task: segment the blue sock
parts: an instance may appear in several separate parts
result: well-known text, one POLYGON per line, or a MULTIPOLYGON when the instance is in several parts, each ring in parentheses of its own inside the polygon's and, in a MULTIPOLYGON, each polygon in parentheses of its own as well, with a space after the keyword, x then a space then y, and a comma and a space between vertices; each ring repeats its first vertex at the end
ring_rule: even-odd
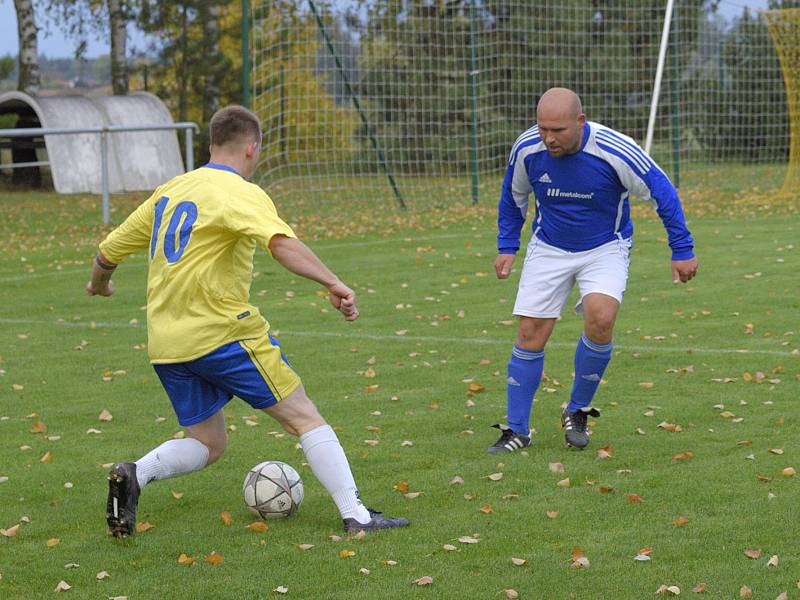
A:
POLYGON ((597 343, 592 341, 584 333, 577 344, 574 361, 575 377, 569 404, 567 408, 567 412, 574 412, 590 404, 606 368, 611 358, 611 353, 613 346, 613 341, 606 344, 597 343))
POLYGON ((541 380, 544 361, 544 351, 526 350, 515 345, 507 369, 508 378, 507 395, 507 417, 509 427, 516 433, 530 436, 530 418, 534 396, 541 380))

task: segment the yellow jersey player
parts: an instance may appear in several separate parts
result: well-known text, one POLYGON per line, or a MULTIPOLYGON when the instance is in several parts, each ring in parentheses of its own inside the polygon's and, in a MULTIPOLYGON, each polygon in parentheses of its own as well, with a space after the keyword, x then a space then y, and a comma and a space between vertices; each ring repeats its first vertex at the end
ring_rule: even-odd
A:
POLYGON ((106 517, 110 533, 118 538, 134 534, 139 494, 148 483, 197 471, 218 460, 228 442, 222 408, 234 395, 275 418, 288 433, 298 436, 308 463, 339 509, 346 531, 375 530, 408 525, 408 519, 387 516, 363 506, 345 454, 336 436, 307 395, 300 380, 269 333, 269 325, 249 299, 255 248, 260 244, 283 268, 326 286, 331 303, 349 322, 359 317, 355 294, 300 240, 277 213, 273 203, 262 189, 246 180, 255 170, 261 146, 261 128, 256 116, 240 105, 219 109, 210 122, 210 162, 203 167, 176 177, 161 186, 100 244, 86 291, 91 295, 110 296, 115 292, 111 279, 115 267, 134 251, 146 250, 149 261, 147 292, 148 347, 151 360, 187 437, 167 441, 134 462, 119 462, 110 469, 106 517))

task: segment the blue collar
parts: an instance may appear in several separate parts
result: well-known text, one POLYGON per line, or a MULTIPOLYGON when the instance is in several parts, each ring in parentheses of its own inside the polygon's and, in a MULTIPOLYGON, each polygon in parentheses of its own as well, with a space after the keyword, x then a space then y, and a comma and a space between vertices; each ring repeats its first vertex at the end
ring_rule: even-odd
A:
POLYGON ((229 166, 222 164, 209 162, 203 167, 216 169, 230 172, 235 174, 241 176, 235 169, 229 166))

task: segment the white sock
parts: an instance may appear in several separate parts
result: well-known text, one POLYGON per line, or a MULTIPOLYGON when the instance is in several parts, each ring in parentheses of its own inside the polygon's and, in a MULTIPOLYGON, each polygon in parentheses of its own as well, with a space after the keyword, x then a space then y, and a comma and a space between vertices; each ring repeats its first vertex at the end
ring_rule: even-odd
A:
POLYGON ((135 462, 137 469, 137 479, 141 490, 149 481, 166 479, 196 471, 206 466, 209 455, 209 449, 201 442, 193 438, 168 440, 135 462))
POLYGON ((345 454, 335 433, 329 425, 325 424, 303 434, 299 438, 307 460, 314 474, 332 497, 343 519, 354 518, 360 523, 364 524, 370 522, 370 516, 359 497, 358 491, 345 454))

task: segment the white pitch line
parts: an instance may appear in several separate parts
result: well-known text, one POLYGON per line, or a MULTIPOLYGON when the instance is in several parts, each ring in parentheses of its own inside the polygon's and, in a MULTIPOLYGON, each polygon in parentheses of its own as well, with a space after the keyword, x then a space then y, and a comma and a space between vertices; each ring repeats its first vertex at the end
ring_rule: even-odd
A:
MULTIPOLYGON (((406 242, 404 237, 399 239, 392 237, 374 240, 368 240, 352 242, 336 242, 328 244, 323 240, 308 243, 308 245, 321 251, 341 249, 355 247, 374 246, 392 243, 419 243, 424 241, 455 238, 474 239, 480 239, 481 236, 468 237, 461 233, 448 233, 446 234, 414 237, 406 242)), ((88 263, 85 268, 77 269, 66 269, 43 272, 38 272, 7 276, 0 277, 0 283, 35 280, 47 277, 68 275, 85 274, 88 279, 92 264, 88 263)), ((122 268, 144 268, 148 263, 134 260, 123 263, 122 268)))
MULTIPOLYGON (((357 332, 347 333, 295 331, 281 329, 274 329, 279 333, 288 337, 359 339, 384 342, 386 341, 407 342, 447 343, 470 345, 485 345, 510 346, 514 340, 511 334, 508 339, 502 340, 490 338, 463 338, 442 336, 386 335, 357 332)), ((682 354, 709 354, 724 355, 737 354, 779 356, 785 358, 800 357, 791 353, 774 350, 690 347, 678 348, 655 345, 651 346, 620 344, 615 344, 614 350, 682 354)), ((0 324, 35 325, 50 325, 88 329, 115 328, 137 328, 146 329, 143 324, 133 324, 117 322, 85 321, 55 321, 0 318, 0 324)), ((547 347, 566 348, 574 348, 576 344, 569 342, 549 342, 547 347)))

